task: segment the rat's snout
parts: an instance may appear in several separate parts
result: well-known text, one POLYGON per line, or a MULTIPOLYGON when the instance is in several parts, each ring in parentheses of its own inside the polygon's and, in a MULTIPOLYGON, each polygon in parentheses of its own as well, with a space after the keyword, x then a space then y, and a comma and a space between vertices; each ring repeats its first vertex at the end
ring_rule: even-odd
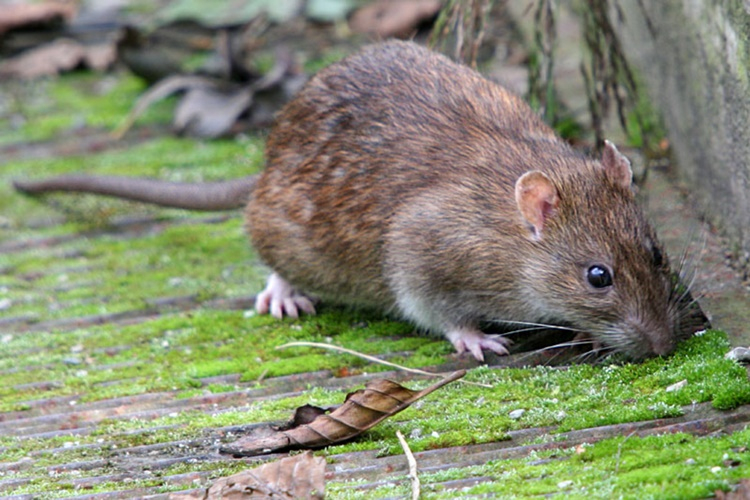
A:
POLYGON ((671 354, 676 346, 673 321, 668 318, 661 318, 658 320, 652 320, 640 326, 645 340, 649 346, 651 354, 658 356, 665 356, 671 354))
POLYGON ((665 331, 663 332, 659 331, 655 336, 653 332, 648 340, 651 345, 651 349, 654 354, 658 356, 665 356, 671 354, 675 347, 675 343, 670 332, 665 331))
POLYGON ((624 351, 634 359, 641 359, 653 356, 665 356, 671 354, 674 350, 676 345, 673 322, 668 318, 661 319, 652 318, 649 320, 644 320, 638 315, 633 315, 626 322, 627 327, 623 330, 628 341, 624 351))

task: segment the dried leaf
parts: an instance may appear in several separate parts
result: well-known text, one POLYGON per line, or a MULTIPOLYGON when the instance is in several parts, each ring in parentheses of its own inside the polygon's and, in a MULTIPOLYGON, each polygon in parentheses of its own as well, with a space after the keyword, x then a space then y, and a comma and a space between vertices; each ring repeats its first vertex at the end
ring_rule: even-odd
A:
MULTIPOLYGON (((132 26, 127 26, 122 29, 121 35, 117 43, 117 57, 132 73, 142 79, 150 85, 156 83, 176 74, 181 74, 185 59, 192 55, 192 47, 179 45, 179 49, 175 49, 174 45, 163 41, 156 33, 148 34, 132 26)), ((179 40, 187 45, 187 40, 179 40)), ((167 35, 166 40, 172 40, 167 35)))
POLYGON ((189 90, 180 101, 175 111, 173 122, 174 129, 180 133, 196 137, 213 138, 219 137, 228 133, 241 114, 247 110, 253 101, 253 92, 246 88, 242 88, 225 91, 215 87, 197 87, 189 90))
POLYGON ((74 40, 62 38, 49 43, 27 51, 0 64, 0 77, 9 77, 25 79, 31 79, 46 76, 52 76, 64 71, 68 71, 80 66, 87 66, 93 69, 106 69, 114 63, 115 53, 113 45, 102 45, 87 47, 74 40))
MULTIPOLYGON (((212 91, 218 92, 222 82, 207 78, 189 75, 176 75, 164 79, 152 87, 139 98, 123 124, 114 132, 115 138, 120 138, 132 125, 139 116, 149 107, 155 103, 175 93, 184 91, 193 92, 201 90, 212 91)), ((190 114, 195 112, 195 106, 188 106, 182 113, 179 119, 175 116, 175 125, 184 128, 189 123, 191 118, 190 114)))
POLYGON ((291 52, 282 48, 277 53, 276 62, 269 73, 251 83, 235 84, 216 79, 199 76, 179 74, 162 79, 140 97, 124 122, 113 134, 116 139, 122 137, 144 111, 153 104, 177 92, 185 92, 176 108, 172 126, 177 132, 193 136, 211 138, 227 135, 231 132, 243 114, 252 114, 252 123, 262 122, 268 108, 271 106, 273 114, 292 94, 285 92, 287 84, 296 82, 298 78, 291 52), (265 98, 263 93, 278 89, 284 94, 280 102, 269 103, 269 99, 265 98), (256 99, 259 95, 263 100, 262 106, 256 105, 256 99))
POLYGON ((43 3, 39 4, 19 4, 3 5, 0 11, 0 35, 12 29, 37 25, 50 24, 71 19, 75 15, 76 9, 72 3, 43 3))
POLYGON ((350 27, 354 32, 369 34, 379 39, 394 37, 401 38, 408 38, 414 33, 421 23, 433 18, 439 13, 442 5, 441 0, 379 0, 362 7, 353 14, 350 21, 350 27))
POLYGON ((273 498, 283 499, 312 498, 324 498, 326 461, 323 457, 314 457, 310 451, 301 454, 270 462, 256 468, 238 473, 218 480, 208 489, 190 494, 173 494, 168 498, 177 500, 200 499, 204 500, 225 499, 250 499, 273 498))
POLYGON ((311 423, 318 417, 325 414, 329 410, 307 404, 305 404, 295 410, 294 416, 290 422, 289 425, 279 430, 286 430, 303 425, 311 423))
POLYGON ((105 43, 101 44, 87 46, 84 55, 84 61, 87 68, 102 72, 112 67, 117 59, 117 55, 116 48, 114 43, 105 43))
POLYGON ((348 394, 344 404, 329 414, 320 415, 311 422, 286 430, 281 430, 270 436, 259 438, 248 436, 240 439, 220 449, 221 452, 238 456, 252 456, 292 448, 318 448, 354 438, 386 418, 401 411, 428 394, 464 376, 465 369, 454 373, 421 391, 413 391, 389 380, 379 379, 368 382, 365 389, 348 394))

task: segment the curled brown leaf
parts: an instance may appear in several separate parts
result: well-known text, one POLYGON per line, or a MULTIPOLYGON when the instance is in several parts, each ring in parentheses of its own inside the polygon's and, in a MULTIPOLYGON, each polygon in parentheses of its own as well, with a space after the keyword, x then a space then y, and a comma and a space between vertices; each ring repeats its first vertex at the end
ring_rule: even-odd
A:
POLYGON ((464 376, 466 371, 462 370, 453 373, 421 391, 414 391, 404 387, 397 383, 386 379, 378 379, 368 382, 365 388, 348 394, 344 403, 330 414, 321 414, 310 422, 276 432, 269 436, 261 437, 247 436, 225 446, 219 450, 223 453, 239 456, 250 456, 293 448, 318 448, 349 440, 359 435, 385 419, 403 410, 418 400, 438 389, 464 376))

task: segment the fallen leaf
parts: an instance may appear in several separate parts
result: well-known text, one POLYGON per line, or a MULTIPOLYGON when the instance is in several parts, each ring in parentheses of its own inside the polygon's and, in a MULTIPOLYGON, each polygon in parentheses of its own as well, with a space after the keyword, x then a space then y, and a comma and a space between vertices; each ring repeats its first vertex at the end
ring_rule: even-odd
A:
POLYGON ((207 137, 215 137, 228 131, 239 115, 246 110, 252 99, 252 94, 242 87, 203 77, 188 75, 176 75, 164 79, 152 87, 139 98, 123 124, 114 133, 115 138, 120 138, 143 112, 155 103, 177 92, 185 92, 184 96, 177 107, 173 123, 177 131, 199 134, 205 133, 207 137), (230 117, 223 117, 220 113, 229 113, 230 117))
POLYGON ((394 37, 401 38, 409 38, 418 28, 420 24, 433 18, 438 14, 442 6, 441 0, 378 0, 359 9, 352 15, 349 25, 353 31, 371 35, 379 39, 394 37))
POLYGON ((147 35, 137 28, 130 26, 123 27, 122 33, 116 45, 118 59, 134 74, 150 85, 168 77, 182 72, 183 60, 192 53, 185 50, 185 54, 164 43, 159 43, 160 38, 153 35, 147 35))
POLYGON ((9 78, 32 79, 45 76, 51 76, 83 66, 98 70, 105 70, 115 62, 115 52, 114 45, 105 44, 88 47, 72 39, 61 38, 52 42, 24 52, 0 64, 0 77, 9 78))
POLYGON ((220 452, 237 456, 250 456, 293 448, 318 448, 354 438, 390 416, 402 411, 416 401, 447 384, 463 377, 467 371, 463 370, 453 373, 421 391, 413 391, 389 380, 378 379, 368 382, 365 388, 348 394, 343 404, 331 413, 319 415, 311 422, 279 431, 269 436, 257 438, 253 436, 247 436, 220 448, 220 452))
POLYGON ((85 46, 84 59, 85 66, 96 71, 104 72, 113 66, 117 58, 116 48, 114 43, 102 43, 100 44, 85 46))
POLYGON ((226 90, 216 87, 197 87, 187 91, 176 108, 173 120, 173 128, 179 133, 195 137, 214 138, 219 137, 228 133, 241 114, 247 110, 253 101, 253 93, 245 88, 237 88, 226 90))
POLYGON ((200 499, 204 500, 225 499, 250 499, 273 498, 286 499, 309 498, 324 498, 325 478, 325 471, 326 463, 324 457, 314 457, 310 451, 301 454, 267 463, 253 469, 241 472, 215 481, 213 485, 206 489, 189 494, 173 494, 168 498, 177 500, 200 499))
POLYGON ((69 20, 75 15, 76 9, 72 3, 48 2, 49 3, 29 4, 19 4, 3 5, 0 11, 0 35, 13 29, 24 27, 49 24, 53 24, 69 20))
POLYGON ((231 134, 241 116, 250 115, 251 123, 262 122, 270 101, 262 95, 277 89, 284 95, 280 101, 270 104, 274 112, 284 103, 299 86, 295 73, 294 59, 288 50, 278 50, 275 64, 267 74, 250 83, 233 83, 213 78, 191 75, 175 75, 162 79, 140 97, 124 122, 113 134, 115 138, 121 138, 145 110, 155 103, 173 94, 180 92, 184 94, 177 105, 173 121, 173 128, 179 133, 197 137, 214 138, 231 134), (265 107, 255 105, 257 96, 262 96, 265 107), (287 89, 287 83, 292 86, 287 89))

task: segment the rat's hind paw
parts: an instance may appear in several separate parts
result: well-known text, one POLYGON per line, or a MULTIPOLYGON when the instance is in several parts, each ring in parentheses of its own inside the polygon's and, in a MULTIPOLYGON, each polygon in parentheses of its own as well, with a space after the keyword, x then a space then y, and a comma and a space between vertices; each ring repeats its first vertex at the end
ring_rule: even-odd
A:
POLYGON ((488 335, 476 329, 468 328, 462 328, 449 331, 445 334, 455 348, 458 354, 468 351, 480 362, 484 361, 483 349, 491 350, 499 355, 508 355, 507 347, 511 344, 511 341, 499 335, 488 335))
POLYGON ((273 273, 269 278, 265 289, 257 295, 255 305, 256 310, 260 314, 265 314, 269 313, 273 316, 280 319, 285 315, 294 318, 298 318, 300 311, 313 315, 315 314, 315 309, 312 301, 306 296, 296 291, 287 281, 280 277, 277 273, 273 273))

